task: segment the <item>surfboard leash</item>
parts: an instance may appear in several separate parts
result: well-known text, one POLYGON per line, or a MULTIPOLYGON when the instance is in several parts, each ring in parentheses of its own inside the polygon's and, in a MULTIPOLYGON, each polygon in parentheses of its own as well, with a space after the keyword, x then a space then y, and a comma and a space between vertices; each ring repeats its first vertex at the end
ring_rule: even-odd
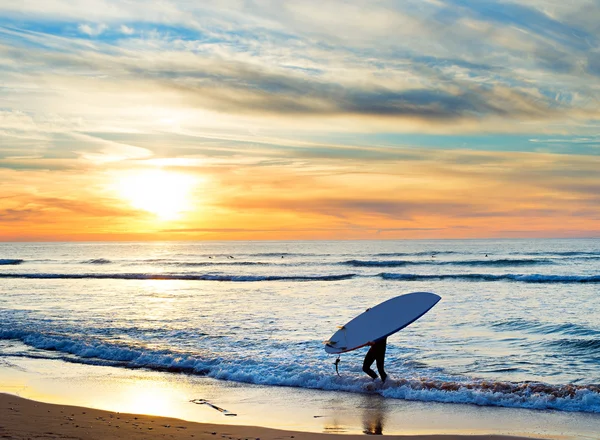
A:
POLYGON ((341 377, 339 373, 339 371, 338 367, 341 360, 340 355, 338 355, 338 356, 335 362, 334 362, 336 373, 337 375, 341 377))

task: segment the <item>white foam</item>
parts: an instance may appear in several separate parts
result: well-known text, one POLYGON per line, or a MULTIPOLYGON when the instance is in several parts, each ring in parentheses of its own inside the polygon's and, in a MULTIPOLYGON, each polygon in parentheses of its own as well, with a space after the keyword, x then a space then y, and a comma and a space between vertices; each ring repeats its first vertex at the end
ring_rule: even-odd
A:
POLYGON ((416 377, 409 379, 391 380, 383 386, 372 389, 367 386, 372 382, 360 373, 352 372, 340 378, 322 367, 308 369, 303 365, 272 362, 268 359, 255 359, 246 357, 241 359, 225 358, 208 354, 202 357, 188 353, 179 353, 166 350, 154 350, 141 346, 124 346, 92 340, 80 341, 61 336, 14 330, 0 330, 0 339, 17 339, 32 347, 72 355, 64 359, 74 362, 180 372, 203 375, 217 379, 256 384, 342 391, 357 393, 374 392, 388 398, 425 401, 507 407, 600 413, 600 387, 565 385, 560 386, 534 383, 489 382, 464 379, 463 381, 416 377))

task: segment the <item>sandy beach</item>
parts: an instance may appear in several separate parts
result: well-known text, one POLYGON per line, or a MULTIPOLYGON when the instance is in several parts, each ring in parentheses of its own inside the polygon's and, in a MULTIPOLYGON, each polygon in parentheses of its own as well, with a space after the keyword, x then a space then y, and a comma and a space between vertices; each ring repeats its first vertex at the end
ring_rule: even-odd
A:
MULTIPOLYGON (((332 440, 342 438, 346 440, 358 439, 363 436, 355 435, 325 434, 278 430, 258 427, 192 423, 178 419, 104 411, 82 407, 50 404, 25 399, 9 394, 0 394, 0 438, 17 439, 81 439, 86 440, 117 439, 187 439, 270 440, 296 439, 301 440, 332 440)), ((510 440, 526 439, 521 437, 486 435, 463 436, 457 435, 427 435, 425 436, 387 436, 404 440, 510 440)))

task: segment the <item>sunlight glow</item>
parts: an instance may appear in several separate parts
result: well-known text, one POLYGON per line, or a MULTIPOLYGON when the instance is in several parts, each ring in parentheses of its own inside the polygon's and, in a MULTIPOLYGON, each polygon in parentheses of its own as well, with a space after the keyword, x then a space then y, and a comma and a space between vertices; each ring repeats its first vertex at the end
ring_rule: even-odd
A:
POLYGON ((128 201, 133 207, 153 213, 161 220, 165 221, 178 219, 183 211, 189 210, 191 206, 191 193, 197 182, 192 176, 157 169, 150 171, 139 172, 120 179, 118 189, 122 197, 128 201))

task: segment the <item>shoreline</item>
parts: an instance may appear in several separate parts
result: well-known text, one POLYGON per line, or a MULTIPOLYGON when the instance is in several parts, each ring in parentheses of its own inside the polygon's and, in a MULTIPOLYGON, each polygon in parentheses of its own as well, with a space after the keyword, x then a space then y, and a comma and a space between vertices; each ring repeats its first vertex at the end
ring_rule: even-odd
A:
MULTIPOLYGON (((16 396, 12 394, 0 393, 0 437, 19 440, 35 438, 54 439, 74 439, 91 440, 111 438, 118 439, 140 438, 149 439, 179 439, 222 440, 283 440, 287 439, 306 440, 357 440, 365 436, 360 434, 315 433, 283 430, 253 426, 215 424, 191 422, 179 419, 140 414, 130 414, 76 406, 45 403, 16 396)), ((499 435, 385 435, 400 440, 533 440, 541 437, 519 437, 499 435)))
MULTIPOLYGON (((287 432, 303 433, 309 437, 313 434, 332 434, 351 435, 380 434, 402 438, 427 439, 431 438, 470 439, 475 435, 485 439, 516 438, 567 440, 597 439, 597 434, 600 430, 600 415, 542 410, 515 409, 485 406, 390 399, 377 395, 246 384, 203 377, 101 366, 94 366, 49 359, 35 359, 7 356, 0 360, 0 392, 34 401, 38 405, 48 404, 81 408, 87 413, 93 410, 103 411, 105 419, 108 413, 144 414, 150 417, 176 419, 205 426, 219 426, 227 432, 250 426, 287 432), (204 400, 238 415, 230 418, 209 405, 191 403, 193 399, 204 400)), ((212 437, 212 440, 252 440, 265 435, 251 435, 239 430, 238 438, 212 437)), ((5 414, 12 410, 4 410, 0 415, 0 427, 5 414)), ((8 350, 18 349, 12 342, 8 350)))

